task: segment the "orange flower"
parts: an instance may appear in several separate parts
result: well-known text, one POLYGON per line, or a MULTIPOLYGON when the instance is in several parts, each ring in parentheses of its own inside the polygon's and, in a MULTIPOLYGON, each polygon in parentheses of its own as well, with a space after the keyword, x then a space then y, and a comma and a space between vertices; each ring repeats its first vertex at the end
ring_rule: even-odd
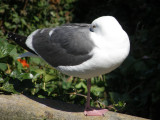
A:
POLYGON ((29 68, 29 65, 26 61, 26 60, 21 59, 17 59, 17 61, 21 63, 23 67, 25 67, 29 68))

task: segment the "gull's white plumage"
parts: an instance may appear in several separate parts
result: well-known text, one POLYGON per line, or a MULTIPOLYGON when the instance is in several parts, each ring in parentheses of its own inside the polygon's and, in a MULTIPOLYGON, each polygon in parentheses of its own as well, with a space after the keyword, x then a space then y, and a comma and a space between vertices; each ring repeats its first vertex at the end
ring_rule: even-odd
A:
POLYGON ((95 20, 91 25, 91 27, 94 25, 98 25, 96 26, 101 27, 102 31, 101 30, 93 32, 90 33, 90 36, 94 43, 95 43, 96 47, 89 53, 93 55, 93 57, 92 58, 79 65, 73 66, 59 66, 55 69, 57 69, 63 73, 74 76, 82 78, 89 78, 97 76, 103 74, 108 73, 120 66, 121 64, 127 56, 129 52, 130 47, 128 35, 126 33, 122 28, 121 26, 115 18, 110 16, 106 16, 108 17, 101 17, 95 20), (107 19, 109 21, 104 21, 107 19))
POLYGON ((30 34, 27 38, 26 42, 25 43, 27 46, 29 48, 35 52, 36 52, 34 48, 33 47, 32 42, 33 40, 33 36, 37 33, 38 29, 36 30, 30 34))

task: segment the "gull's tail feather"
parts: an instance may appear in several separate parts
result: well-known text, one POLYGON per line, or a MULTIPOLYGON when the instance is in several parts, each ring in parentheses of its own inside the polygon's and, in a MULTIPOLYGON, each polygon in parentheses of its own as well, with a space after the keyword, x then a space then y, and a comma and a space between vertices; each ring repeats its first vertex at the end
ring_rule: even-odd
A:
POLYGON ((10 39, 14 41, 19 45, 31 53, 37 55, 35 52, 28 47, 27 47, 26 43, 27 37, 26 36, 22 36, 11 32, 6 33, 8 34, 8 39, 10 39))

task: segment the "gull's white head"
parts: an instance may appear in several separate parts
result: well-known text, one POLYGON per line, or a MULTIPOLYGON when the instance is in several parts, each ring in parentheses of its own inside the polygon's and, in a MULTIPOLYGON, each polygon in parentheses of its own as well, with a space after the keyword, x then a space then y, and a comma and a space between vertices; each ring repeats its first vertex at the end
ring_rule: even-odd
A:
MULTIPOLYGON (((97 47, 102 49, 107 53, 112 55, 110 56, 116 56, 120 55, 121 58, 125 58, 128 55, 130 47, 129 38, 126 32, 124 31, 119 23, 114 17, 110 16, 103 16, 96 19, 91 23, 90 28, 90 36, 95 43, 97 47)), ((117 56, 116 59, 118 58, 117 56)))
POLYGON ((90 31, 104 36, 108 35, 112 35, 112 34, 116 35, 116 33, 118 33, 123 30, 120 24, 119 23, 114 17, 110 16, 104 16, 100 17, 96 19, 92 22, 90 27, 90 31))
POLYGON ((90 36, 96 46, 94 50, 93 49, 93 53, 96 53, 94 58, 98 60, 95 62, 98 66, 100 63, 103 67, 103 65, 109 68, 111 67, 111 69, 120 65, 124 60, 127 56, 129 52, 130 46, 129 39, 127 33, 124 31, 119 23, 114 17, 110 16, 103 16, 96 19, 91 23, 90 28, 90 36), (102 57, 105 60, 98 59, 102 57), (108 66, 109 65, 110 65, 112 66, 108 66))

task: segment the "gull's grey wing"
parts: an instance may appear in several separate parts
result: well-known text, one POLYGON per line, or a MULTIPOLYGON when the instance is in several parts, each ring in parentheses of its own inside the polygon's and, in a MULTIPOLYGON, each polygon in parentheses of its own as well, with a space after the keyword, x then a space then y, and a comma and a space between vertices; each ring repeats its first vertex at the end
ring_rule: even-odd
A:
POLYGON ((63 26, 67 26, 76 27, 77 26, 78 27, 82 27, 89 28, 90 26, 90 24, 82 23, 69 23, 61 25, 63 26))
POLYGON ((78 65, 86 61, 92 57, 93 56, 89 54, 93 48, 94 47, 94 43, 91 40, 89 36, 89 24, 67 24, 60 27, 52 28, 48 28, 39 30, 34 34, 32 43, 33 47, 38 54, 46 61, 51 65, 55 67, 60 66, 69 66, 78 65))

